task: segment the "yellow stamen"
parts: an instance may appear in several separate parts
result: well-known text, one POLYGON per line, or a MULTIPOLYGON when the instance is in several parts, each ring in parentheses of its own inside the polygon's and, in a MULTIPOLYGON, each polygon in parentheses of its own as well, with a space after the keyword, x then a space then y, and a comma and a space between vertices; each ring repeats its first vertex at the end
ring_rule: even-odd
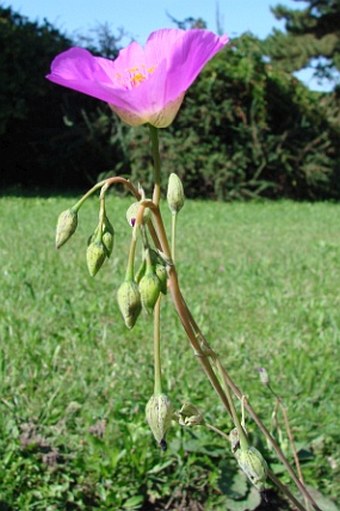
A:
POLYGON ((135 75, 131 76, 131 82, 132 86, 136 86, 143 82, 146 78, 146 76, 141 73, 138 73, 138 71, 135 75))

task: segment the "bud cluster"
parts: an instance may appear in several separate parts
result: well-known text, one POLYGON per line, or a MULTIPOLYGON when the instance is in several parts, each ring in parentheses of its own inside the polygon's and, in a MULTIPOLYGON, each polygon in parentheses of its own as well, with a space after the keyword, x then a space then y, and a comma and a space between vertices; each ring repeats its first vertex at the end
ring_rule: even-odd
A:
POLYGON ((151 313, 160 294, 161 293, 166 294, 167 290, 167 270, 164 262, 154 250, 147 248, 144 252, 142 267, 139 277, 139 288, 141 295, 141 299, 143 308, 147 313, 151 313))
POLYGON ((130 329, 134 326, 142 308, 147 314, 151 314, 159 297, 160 293, 166 294, 167 288, 167 270, 164 262, 153 249, 148 249, 144 252, 142 262, 136 274, 135 279, 129 279, 124 282, 119 289, 117 294, 118 304, 126 326, 130 329))
POLYGON ((87 264, 90 275, 94 277, 97 273, 106 259, 110 257, 112 253, 114 241, 114 230, 112 225, 105 214, 103 221, 100 221, 93 234, 89 237, 86 258, 87 256, 87 264))
MULTIPOLYGON (((170 264, 163 254, 151 248, 148 239, 145 225, 150 220, 150 207, 145 207, 140 225, 136 226, 136 220, 141 211, 141 202, 146 198, 143 190, 139 189, 141 200, 131 204, 126 213, 127 222, 133 229, 126 275, 117 292, 117 300, 120 311, 127 328, 132 330, 143 308, 147 314, 151 314, 161 293, 166 294, 168 277, 167 265, 170 264), (138 271, 134 275, 135 253, 137 241, 137 227, 142 239, 143 249, 142 262, 138 271)), ((105 207, 105 193, 109 185, 105 184, 101 189, 100 200, 99 221, 97 226, 88 240, 86 254, 87 266, 91 276, 95 276, 107 258, 111 256, 114 243, 114 230, 106 214, 105 207)), ((164 451, 167 447, 165 437, 174 416, 172 404, 168 396, 161 392, 161 374, 159 361, 159 377, 155 379, 155 393, 149 400, 146 406, 146 418, 149 426, 157 442, 164 451)), ((89 191, 76 205, 61 213, 58 220, 56 236, 56 248, 60 247, 67 242, 76 230, 78 223, 78 210, 89 195, 89 191)), ((170 175, 167 197, 169 206, 174 215, 184 206, 184 195, 182 183, 174 173, 170 175)), ((203 423, 203 418, 195 407, 185 403, 176 417, 181 425, 191 426, 203 423)))
MULTIPOLYGON (((113 227, 105 213, 105 209, 103 209, 103 213, 100 218, 99 223, 94 231, 88 240, 86 256, 87 264, 89 272, 92 277, 98 272, 105 260, 105 259, 110 257, 113 249, 114 239, 114 231, 113 227)), ((75 206, 62 212, 58 218, 56 232, 56 248, 59 248, 67 242, 77 229, 78 223, 78 206, 75 206)))

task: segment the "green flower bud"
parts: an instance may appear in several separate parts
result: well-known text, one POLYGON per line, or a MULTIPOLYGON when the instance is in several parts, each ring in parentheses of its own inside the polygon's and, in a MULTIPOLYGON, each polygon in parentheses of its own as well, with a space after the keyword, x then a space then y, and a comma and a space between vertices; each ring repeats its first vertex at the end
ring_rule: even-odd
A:
POLYGON ((254 447, 250 447, 245 450, 239 449, 235 451, 235 456, 241 469, 245 474, 254 486, 260 491, 264 490, 267 476, 268 469, 267 464, 261 453, 254 447))
POLYGON ((168 205, 170 209, 173 214, 178 213, 182 208, 184 204, 185 197, 182 183, 179 177, 175 173, 171 173, 169 177, 167 193, 167 199, 168 205))
POLYGON ((168 397, 164 394, 158 394, 151 397, 146 406, 146 418, 149 426, 156 440, 162 449, 163 450, 167 450, 167 445, 165 438, 166 433, 170 427, 173 414, 173 408, 171 403, 168 397))
POLYGON ((145 311, 149 314, 151 314, 153 310, 160 293, 161 289, 160 282, 156 274, 151 271, 147 271, 145 275, 142 278, 139 283, 139 288, 141 299, 142 306, 145 311))
POLYGON ((109 218, 105 217, 102 233, 102 242, 106 250, 107 256, 108 257, 110 257, 112 253, 114 241, 114 230, 112 225, 108 219, 109 218))
POLYGON ((141 301, 138 286, 133 280, 125 280, 121 285, 117 293, 117 299, 119 307, 121 313, 127 328, 132 329, 136 322, 139 315, 141 311, 141 301))
POLYGON ((166 268, 163 264, 159 263, 155 265, 155 273, 159 280, 160 284, 160 291, 165 295, 167 292, 167 282, 168 276, 166 268))
POLYGON ((76 210, 71 208, 64 211, 59 215, 57 223, 55 244, 57 249, 67 242, 68 240, 73 234, 76 230, 78 223, 78 215, 76 210))
POLYGON ((96 240, 90 242, 88 246, 86 255, 88 270, 91 276, 94 277, 97 273, 101 267, 105 260, 107 252, 103 243, 98 239, 94 239, 96 240))
MULTIPOLYGON (((140 207, 140 202, 135 202, 131 204, 126 213, 126 218, 130 226, 133 227, 135 223, 139 207, 140 207)), ((147 222, 150 217, 150 210, 149 208, 145 208, 143 216, 143 222, 147 222)))
POLYGON ((149 249, 149 252, 154 270, 160 282, 161 292, 164 294, 168 293, 167 292, 167 281, 168 275, 166 269, 166 265, 164 261, 157 251, 153 249, 149 249))
POLYGON ((197 408, 193 405, 189 403, 184 403, 181 408, 177 415, 179 424, 182 426, 191 426, 200 425, 204 423, 204 419, 202 415, 197 408))

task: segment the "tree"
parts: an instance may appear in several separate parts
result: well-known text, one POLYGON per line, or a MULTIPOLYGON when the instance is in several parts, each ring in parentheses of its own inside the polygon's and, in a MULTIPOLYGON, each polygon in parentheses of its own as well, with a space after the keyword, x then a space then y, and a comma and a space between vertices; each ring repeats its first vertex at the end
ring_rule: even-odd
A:
MULTIPOLYGON (((46 21, 41 24, 34 22, 8 8, 0 7, 0 98, 0 186, 4 187, 20 185, 25 188, 50 188, 81 187, 95 181, 99 172, 111 168, 120 157, 119 147, 107 145, 107 130, 113 131, 112 125, 108 130, 101 122, 102 111, 109 108, 86 96, 55 86, 46 80, 45 76, 49 71, 51 62, 56 55, 72 46, 72 41, 46 21)), ((117 38, 108 38, 106 29, 98 30, 99 45, 105 45, 104 51, 114 53, 117 38)), ((102 48, 96 50, 101 53, 102 48)))
POLYGON ((266 50, 276 64, 285 70, 291 72, 315 65, 315 76, 332 78, 336 81, 339 76, 340 66, 340 0, 294 0, 305 4, 305 8, 293 10, 282 5, 275 6, 272 11, 277 19, 285 21, 286 34, 276 29, 266 40, 266 50))

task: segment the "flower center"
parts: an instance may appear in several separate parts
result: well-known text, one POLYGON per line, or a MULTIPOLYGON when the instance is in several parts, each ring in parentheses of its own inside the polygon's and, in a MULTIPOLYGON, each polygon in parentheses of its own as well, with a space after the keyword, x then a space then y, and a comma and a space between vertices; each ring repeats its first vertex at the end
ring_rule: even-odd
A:
POLYGON ((122 86, 126 89, 131 89, 139 86, 143 82, 155 71, 156 67, 154 66, 147 68, 143 63, 143 65, 130 68, 122 75, 117 72, 116 77, 122 86))

